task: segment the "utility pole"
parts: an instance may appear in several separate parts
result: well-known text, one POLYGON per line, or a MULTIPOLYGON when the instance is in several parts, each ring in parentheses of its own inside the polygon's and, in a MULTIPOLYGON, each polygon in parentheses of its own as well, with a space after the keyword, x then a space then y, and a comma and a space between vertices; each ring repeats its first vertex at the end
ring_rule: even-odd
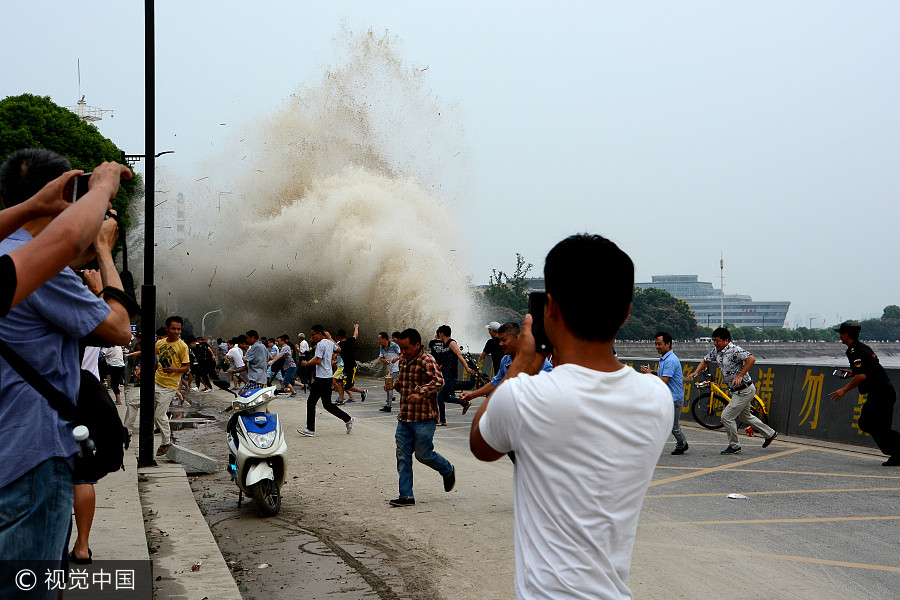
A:
POLYGON ((155 408, 155 392, 154 373, 156 368, 154 352, 150 350, 155 345, 155 329, 156 287, 154 283, 155 193, 155 15, 154 0, 145 0, 144 8, 145 30, 145 151, 146 164, 145 181, 145 237, 144 260, 144 282, 141 289, 141 326, 145 349, 141 356, 141 368, 143 375, 141 380, 138 467, 156 466, 153 451, 153 419, 155 408))
POLYGON ((724 264, 724 252, 722 251, 720 258, 720 286, 721 290, 720 305, 720 327, 724 327, 724 297, 725 293, 724 264))

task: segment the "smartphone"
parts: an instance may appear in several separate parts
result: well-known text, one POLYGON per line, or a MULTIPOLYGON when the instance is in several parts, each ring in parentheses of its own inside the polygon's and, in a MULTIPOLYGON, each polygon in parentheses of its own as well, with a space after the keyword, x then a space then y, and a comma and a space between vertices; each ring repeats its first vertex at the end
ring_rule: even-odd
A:
POLYGON ((88 192, 88 183, 92 173, 85 173, 75 177, 73 187, 72 201, 75 202, 88 192))
POLYGON ((532 333, 535 340, 536 348, 537 352, 547 355, 552 354, 553 349, 544 327, 544 310, 547 300, 547 294, 544 292, 531 292, 529 295, 529 312, 532 316, 533 320, 532 325, 532 333))

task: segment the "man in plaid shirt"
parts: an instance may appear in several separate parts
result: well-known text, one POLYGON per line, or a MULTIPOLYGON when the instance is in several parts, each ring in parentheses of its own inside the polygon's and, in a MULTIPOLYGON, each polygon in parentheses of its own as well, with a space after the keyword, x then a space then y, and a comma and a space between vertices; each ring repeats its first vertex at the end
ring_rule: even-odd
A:
POLYGON ((455 485, 455 468, 442 456, 434 451, 433 440, 438 416, 437 393, 443 384, 442 374, 433 356, 423 350, 420 332, 411 328, 400 333, 398 340, 401 352, 399 375, 391 386, 400 393, 400 409, 395 437, 398 474, 399 478, 399 497, 389 502, 391 506, 414 506, 413 488, 412 457, 414 452, 417 460, 439 472, 443 478, 444 490, 449 493, 455 485))

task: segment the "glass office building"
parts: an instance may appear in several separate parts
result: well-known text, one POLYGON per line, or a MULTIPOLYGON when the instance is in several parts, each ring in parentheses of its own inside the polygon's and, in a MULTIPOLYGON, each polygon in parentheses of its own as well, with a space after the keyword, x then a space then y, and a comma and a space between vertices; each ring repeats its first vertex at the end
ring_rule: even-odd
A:
POLYGON ((663 290, 687 303, 692 309, 699 324, 703 326, 715 327, 720 324, 722 310, 724 306, 724 322, 733 324, 740 327, 775 328, 784 327, 790 304, 790 301, 753 301, 749 295, 727 294, 723 296, 720 289, 716 288, 709 282, 700 282, 697 275, 662 275, 651 277, 652 281, 648 283, 636 283, 635 286, 642 289, 655 288, 663 290))

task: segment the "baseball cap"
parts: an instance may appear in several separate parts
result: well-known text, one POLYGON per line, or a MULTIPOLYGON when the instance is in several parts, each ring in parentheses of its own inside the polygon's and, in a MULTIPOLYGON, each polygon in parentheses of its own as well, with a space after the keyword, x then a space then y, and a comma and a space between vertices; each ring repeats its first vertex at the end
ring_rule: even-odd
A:
POLYGON ((486 327, 488 329, 496 332, 500 329, 501 325, 499 322, 494 321, 489 323, 486 327))
POLYGON ((842 333, 857 333, 861 330, 861 326, 857 323, 853 321, 844 321, 838 328, 834 329, 835 332, 842 333))

